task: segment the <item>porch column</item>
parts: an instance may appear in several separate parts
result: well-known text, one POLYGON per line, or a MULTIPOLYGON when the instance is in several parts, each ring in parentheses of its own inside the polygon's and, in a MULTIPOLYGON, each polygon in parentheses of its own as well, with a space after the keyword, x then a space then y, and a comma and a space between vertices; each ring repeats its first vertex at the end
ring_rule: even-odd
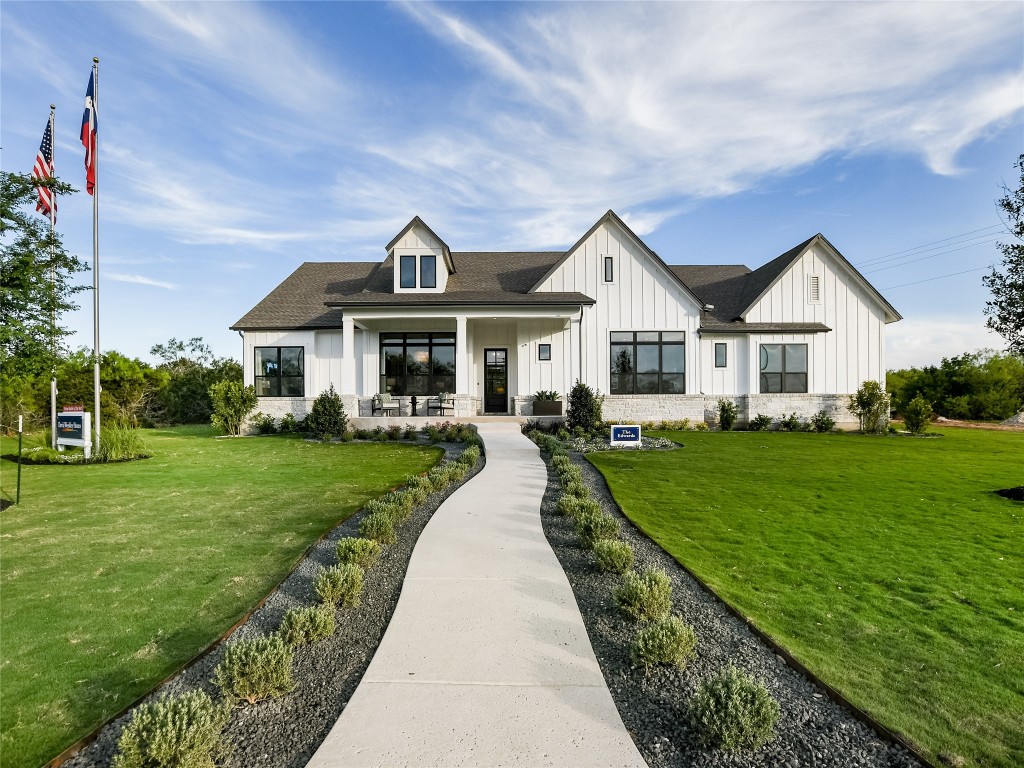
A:
POLYGON ((356 390, 355 369, 354 338, 354 320, 350 317, 343 317, 343 331, 342 342, 343 346, 341 362, 341 371, 340 394, 349 395, 357 394, 356 390))
POLYGON ((577 380, 581 378, 581 355, 582 351, 581 340, 581 318, 575 317, 570 320, 570 380, 567 384, 567 389, 571 389, 577 380))
POLYGON ((468 349, 467 326, 467 318, 463 315, 456 315, 456 324, 455 355, 456 379, 456 394, 467 395, 471 393, 469 383, 470 379, 468 349))

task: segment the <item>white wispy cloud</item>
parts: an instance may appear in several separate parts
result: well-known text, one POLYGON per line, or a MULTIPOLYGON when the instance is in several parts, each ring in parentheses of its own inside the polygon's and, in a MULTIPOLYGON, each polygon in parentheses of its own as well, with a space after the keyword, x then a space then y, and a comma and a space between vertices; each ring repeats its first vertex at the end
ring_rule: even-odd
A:
POLYGON ((120 282, 150 286, 168 290, 176 290, 179 286, 176 284, 147 277, 143 275, 121 273, 117 272, 106 272, 102 278, 120 282))

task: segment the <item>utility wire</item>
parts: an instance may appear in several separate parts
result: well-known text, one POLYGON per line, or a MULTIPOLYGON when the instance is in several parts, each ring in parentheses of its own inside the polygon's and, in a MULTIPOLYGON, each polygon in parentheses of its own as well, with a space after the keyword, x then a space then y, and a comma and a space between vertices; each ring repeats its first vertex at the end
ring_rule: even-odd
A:
POLYGON ((993 239, 971 244, 958 248, 955 248, 904 261, 900 263, 869 270, 865 270, 863 274, 869 274, 901 267, 920 261, 975 247, 981 245, 999 240, 1001 238, 991 238, 993 239))
MULTIPOLYGON (((1005 224, 1000 223, 977 229, 966 232, 921 245, 865 260, 857 263, 862 266, 878 261, 882 261, 899 255, 922 250, 932 246, 945 247, 939 244, 945 243, 950 240, 958 240, 961 238, 991 229, 1002 229, 1006 231, 1005 224)), ((996 233, 989 233, 977 237, 986 237, 996 233)))
POLYGON ((988 267, 978 267, 980 268, 971 269, 939 276, 916 281, 899 285, 887 287, 879 290, 891 290, 895 289, 946 278, 948 277, 960 275, 985 270, 990 268, 988 267))

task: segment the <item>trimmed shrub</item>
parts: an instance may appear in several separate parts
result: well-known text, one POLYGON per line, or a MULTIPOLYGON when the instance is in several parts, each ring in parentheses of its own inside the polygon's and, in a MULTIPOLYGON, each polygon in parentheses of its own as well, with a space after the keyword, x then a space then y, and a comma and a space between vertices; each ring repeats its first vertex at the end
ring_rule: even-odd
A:
POLYGON ((559 476, 560 482, 564 483, 572 481, 582 482, 582 469, 571 461, 557 470, 559 476))
POLYGON ((581 541, 582 546, 587 549, 591 549, 598 540, 612 539, 618 536, 620 530, 619 521, 602 511, 593 512, 589 511, 578 514, 574 517, 575 527, 581 541))
POLYGON ((259 434, 273 434, 277 432, 275 420, 272 416, 257 412, 250 417, 250 422, 256 429, 259 434))
POLYGON ((715 676, 701 683, 693 701, 691 717, 704 742, 727 749, 755 748, 773 739, 779 714, 778 704, 763 684, 731 665, 715 676))
POLYGON ((577 480, 572 480, 562 483, 563 493, 581 498, 588 498, 590 495, 589 491, 583 483, 577 480))
POLYGON ((553 456, 550 463, 559 473, 564 467, 572 465, 571 459, 566 455, 553 456))
POLYGON ((748 425, 749 431, 768 431, 771 426, 773 420, 770 416, 762 414, 758 414, 750 420, 748 425))
POLYGON ((382 549, 378 542, 370 539, 349 537, 340 539, 337 544, 336 549, 339 564, 356 564, 365 571, 371 568, 379 559, 382 549))
POLYGON ((327 436, 344 434, 347 430, 348 420, 341 398, 331 384, 328 390, 320 394, 315 400, 306 421, 308 430, 317 438, 323 439, 327 436))
POLYGON ((601 571, 622 574, 631 569, 634 559, 634 554, 631 545, 627 542, 614 539, 602 539, 594 542, 593 549, 597 564, 601 571))
POLYGON ((279 430, 282 433, 292 433, 297 432, 304 428, 304 424, 300 424, 293 413, 288 412, 280 419, 279 430))
POLYGON ((737 409, 735 404, 730 400, 722 398, 717 401, 719 425, 722 431, 730 431, 734 425, 737 415, 737 409))
POLYGON ((706 422, 700 421, 701 422, 696 422, 693 426, 694 431, 704 432, 710 429, 706 422))
POLYGON ((481 456, 479 446, 474 444, 467 447, 463 452, 459 458, 458 461, 469 468, 473 468, 481 456))
POLYGON ((622 584, 613 591, 613 599, 622 611, 635 620, 644 622, 662 619, 668 616, 672 608, 671 595, 671 585, 667 574, 659 569, 649 569, 640 574, 633 571, 626 572, 623 576, 622 584))
POLYGON ((396 540, 395 525, 393 518, 388 512, 384 511, 366 515, 359 524, 359 537, 371 539, 383 545, 393 544, 396 540))
POLYGON ((243 701, 252 704, 263 700, 282 696, 294 687, 292 672, 293 650, 277 634, 239 641, 225 648, 222 658, 214 672, 214 680, 228 700, 238 703, 243 701))
POLYGON ((601 510, 598 502, 588 497, 584 498, 567 494, 563 494, 559 499, 556 506, 558 512, 569 517, 574 520, 578 517, 585 514, 598 514, 601 510))
POLYGON ((781 431, 798 432, 801 428, 801 421, 795 412, 782 418, 779 423, 779 427, 781 431))
MULTIPOLYGON (((571 430, 578 428, 589 431, 598 427, 602 420, 602 413, 603 397, 578 379, 569 394, 565 423, 566 429, 571 430)), ((568 431, 564 438, 560 434, 565 430, 560 430, 559 437, 564 440, 569 438, 568 431)))
POLYGON ((367 517, 375 515, 380 515, 385 516, 390 520, 393 527, 398 525, 405 520, 407 514, 403 507, 393 501, 387 501, 383 498, 371 499, 364 507, 367 517))
POLYGON ((826 433, 832 431, 835 426, 835 420, 831 418, 826 410, 820 410, 811 418, 810 425, 816 433, 826 433))
POLYGON ((332 635, 336 626, 334 609, 329 606, 322 605, 302 608, 293 608, 286 613, 278 632, 288 646, 295 647, 319 641, 332 635))
POLYGON ((358 607, 360 603, 360 597, 363 587, 363 569, 358 565, 351 563, 320 569, 315 581, 315 591, 325 605, 334 606, 340 602, 343 607, 358 607))
POLYGON ((682 669, 695 654, 696 638, 693 628, 676 616, 668 616, 667 618, 653 621, 642 628, 637 635, 632 646, 632 657, 635 663, 647 667, 657 664, 667 664, 676 666, 682 669))
POLYGON ((112 762, 113 768, 146 768, 165 766, 186 766, 190 768, 214 768, 218 760, 227 756, 229 750, 221 734, 230 718, 231 708, 228 702, 214 703, 204 691, 194 690, 177 697, 163 696, 136 707, 129 722, 122 731, 118 743, 118 751, 112 762))
POLYGON ((925 432, 932 414, 932 405, 919 394, 917 394, 904 409, 904 419, 907 430, 913 434, 921 434, 925 432))

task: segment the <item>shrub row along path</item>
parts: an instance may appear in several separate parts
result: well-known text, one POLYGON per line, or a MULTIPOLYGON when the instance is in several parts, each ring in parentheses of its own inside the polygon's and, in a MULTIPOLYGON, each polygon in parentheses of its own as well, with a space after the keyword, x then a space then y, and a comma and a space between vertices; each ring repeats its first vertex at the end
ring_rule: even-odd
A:
POLYGON ((539 507, 547 485, 547 471, 536 446, 521 434, 518 424, 481 424, 478 431, 487 449, 487 467, 444 502, 424 530, 414 550, 393 618, 360 684, 336 724, 310 762, 309 768, 400 765, 458 765, 647 766, 624 727, 600 670, 569 583, 542 530, 539 507))

